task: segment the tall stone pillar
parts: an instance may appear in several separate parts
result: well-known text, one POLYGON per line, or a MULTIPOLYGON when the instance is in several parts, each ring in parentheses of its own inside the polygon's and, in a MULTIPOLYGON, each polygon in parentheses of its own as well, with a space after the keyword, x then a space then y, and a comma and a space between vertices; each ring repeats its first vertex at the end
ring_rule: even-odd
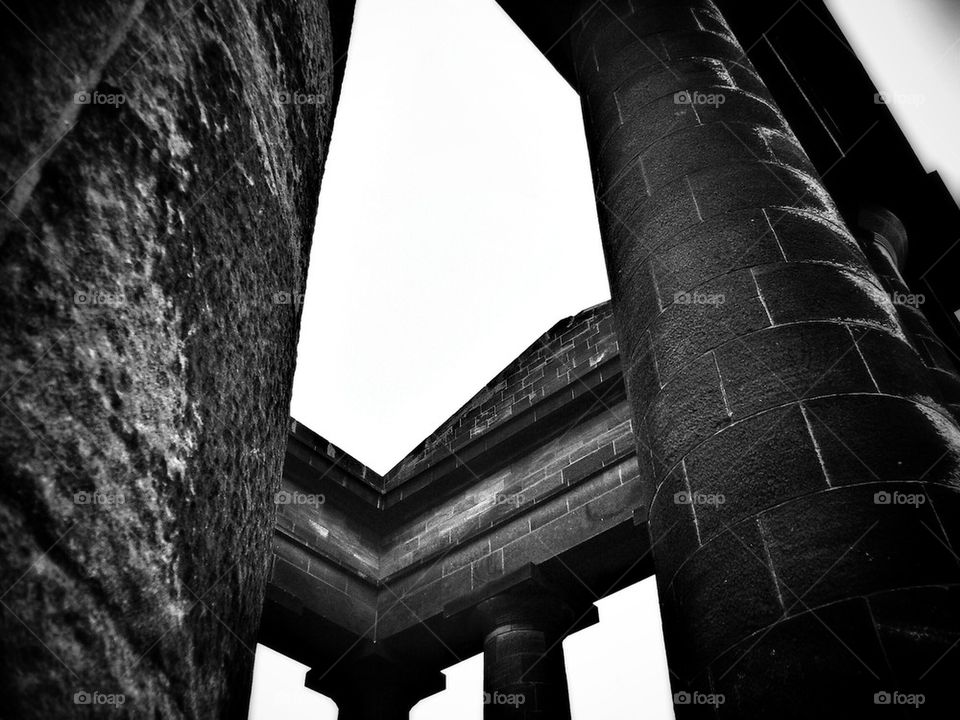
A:
POLYGON ((418 668, 394 661, 378 654, 371 654, 361 658, 345 660, 331 668, 317 668, 308 672, 305 683, 306 687, 331 697, 338 706, 338 720, 407 720, 413 706, 422 699, 445 689, 445 677, 442 673, 420 672, 418 668))
POLYGON ((22 720, 103 716, 179 719, 246 718, 257 632, 268 574, 275 505, 289 425, 289 404, 303 292, 323 164, 331 132, 337 83, 352 13, 349 0, 211 0, 195 3, 176 0, 82 0, 65 3, 4 2, 0 8, 0 569, 0 714, 22 720))
POLYGON ((597 4, 583 0, 582 19, 569 35, 590 147, 603 242, 642 465, 649 478, 650 527, 678 719, 718 710, 723 718, 873 717, 881 703, 925 691, 927 708, 952 701, 944 689, 960 667, 958 586, 960 434, 916 351, 911 347, 884 287, 872 271, 803 150, 717 8, 710 1, 611 0, 597 4))
POLYGON ((565 720, 570 718, 569 698, 562 644, 563 637, 570 628, 572 613, 566 605, 556 597, 536 590, 521 589, 491 597, 480 604, 477 609, 484 625, 484 720, 565 720))

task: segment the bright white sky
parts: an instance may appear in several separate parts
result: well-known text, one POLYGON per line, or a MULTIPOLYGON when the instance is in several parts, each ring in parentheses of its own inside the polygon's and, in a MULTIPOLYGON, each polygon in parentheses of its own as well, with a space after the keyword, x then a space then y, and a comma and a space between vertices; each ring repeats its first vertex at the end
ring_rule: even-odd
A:
MULTIPOLYGON (((321 195, 304 310, 291 415, 376 470, 385 472, 557 320, 608 298, 579 103, 574 93, 492 0, 358 0, 347 71, 321 195)), ((960 198, 960 92, 960 17, 954 0, 826 0, 881 91, 907 98, 892 108, 928 169, 938 169, 960 198)), ((565 646, 575 720, 621 720, 640 717, 669 720, 672 716, 653 580, 600 602, 602 623, 567 639, 565 646)), ((261 646, 258 655, 251 720, 334 720, 334 703, 301 687, 305 668, 261 646)), ((414 720, 480 720, 481 662, 478 656, 450 669, 447 691, 422 702, 413 713, 414 720)))

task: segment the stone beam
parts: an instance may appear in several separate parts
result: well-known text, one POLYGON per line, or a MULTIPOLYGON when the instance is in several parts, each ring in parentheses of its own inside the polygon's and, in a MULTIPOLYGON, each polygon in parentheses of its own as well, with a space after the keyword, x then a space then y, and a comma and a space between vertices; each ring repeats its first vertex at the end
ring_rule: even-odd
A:
POLYGON ((402 666, 433 673, 480 651, 489 632, 477 619, 477 606, 496 595, 511 594, 530 583, 530 573, 554 577, 551 590, 580 620, 564 630, 572 633, 597 619, 593 602, 653 573, 634 441, 609 305, 603 304, 556 324, 392 471, 381 477, 298 423, 292 426, 278 508, 273 563, 260 641, 314 668, 316 678, 356 647, 373 644, 402 666))

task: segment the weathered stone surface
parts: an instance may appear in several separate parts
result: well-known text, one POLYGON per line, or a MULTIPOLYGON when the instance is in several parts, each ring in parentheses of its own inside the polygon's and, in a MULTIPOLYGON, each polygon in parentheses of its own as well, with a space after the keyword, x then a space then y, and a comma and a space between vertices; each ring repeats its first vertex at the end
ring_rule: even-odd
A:
MULTIPOLYGON (((903 689, 929 669, 909 662, 929 654, 956 626, 955 617, 935 618, 910 647, 874 632, 863 600, 901 590, 960 584, 950 546, 960 453, 960 434, 885 287, 857 247, 832 198, 744 53, 730 53, 738 41, 711 0, 611 0, 596 8, 587 0, 575 0, 569 50, 583 107, 621 354, 642 364, 625 370, 640 455, 650 448, 653 466, 649 527, 654 538, 671 534, 668 542, 652 544, 674 691, 726 694, 730 704, 710 717, 814 717, 841 708, 872 716, 873 694, 861 692, 865 677, 845 653, 860 646, 864 657, 910 652, 888 662, 902 669, 896 679, 870 669, 873 677, 903 689), (830 616, 852 632, 839 644, 833 630, 823 636, 812 613, 830 616)), ((927 614, 919 606, 890 623, 926 623, 927 614)), ((701 717, 700 708, 678 703, 677 718, 701 717)), ((933 682, 925 686, 933 698, 945 689, 933 682)))
POLYGON ((0 283, 0 457, 3 479, 0 488, 2 699, 4 717, 45 718, 100 716, 183 718, 244 717, 246 705, 283 453, 302 293, 321 174, 332 121, 335 67, 328 2, 205 0, 199 2, 89 1, 56 4, 13 2, 3 14, 0 143, 3 260, 0 283), (74 704, 75 692, 123 694, 122 707, 74 704))
POLYGON ((569 696, 561 641, 564 633, 570 629, 573 614, 560 597, 540 592, 536 588, 520 587, 509 593, 496 596, 479 603, 477 610, 485 630, 484 651, 484 720, 532 720, 543 718, 562 720, 570 718, 569 696))

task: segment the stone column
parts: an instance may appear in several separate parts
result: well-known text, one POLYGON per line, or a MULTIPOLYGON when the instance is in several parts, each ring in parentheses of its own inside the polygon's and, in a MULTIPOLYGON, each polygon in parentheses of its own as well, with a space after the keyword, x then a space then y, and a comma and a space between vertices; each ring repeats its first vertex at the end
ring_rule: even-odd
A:
POLYGON ((141 718, 246 718, 256 638, 268 575, 275 506, 286 442, 300 312, 323 164, 331 133, 337 77, 349 30, 349 12, 340 27, 331 18, 346 0, 213 0, 201 3, 102 0, 76 3, 3 3, 0 12, 0 346, 0 650, 2 715, 26 720, 110 714, 141 718))
POLYGON ((306 687, 329 696, 338 705, 338 720, 407 720, 412 707, 423 698, 442 691, 445 687, 445 676, 438 672, 426 672, 402 662, 394 661, 379 655, 368 655, 362 658, 343 661, 332 669, 318 668, 308 672, 305 683, 306 687))
POLYGON ((716 7, 709 1, 612 0, 595 5, 582 1, 582 20, 569 36, 591 154, 604 248, 642 465, 649 478, 650 527, 678 719, 715 709, 737 718, 873 717, 876 693, 927 692, 927 708, 947 699, 942 686, 956 675, 960 651, 951 648, 960 627, 958 596, 960 430, 939 401, 929 373, 906 337, 894 307, 776 105, 716 7))
POLYGON ((908 251, 908 237, 905 227, 896 215, 887 209, 877 206, 869 206, 860 209, 857 220, 865 253, 892 300, 901 321, 913 345, 936 379, 944 400, 956 415, 960 396, 960 381, 952 354, 933 329, 925 313, 926 304, 935 300, 915 291, 908 284, 902 274, 908 251))
POLYGON ((572 613, 564 603, 554 596, 535 591, 524 590, 501 594, 480 603, 478 610, 484 625, 484 720, 529 720, 537 719, 562 720, 570 718, 569 699, 562 645, 562 639, 571 626, 572 613))

